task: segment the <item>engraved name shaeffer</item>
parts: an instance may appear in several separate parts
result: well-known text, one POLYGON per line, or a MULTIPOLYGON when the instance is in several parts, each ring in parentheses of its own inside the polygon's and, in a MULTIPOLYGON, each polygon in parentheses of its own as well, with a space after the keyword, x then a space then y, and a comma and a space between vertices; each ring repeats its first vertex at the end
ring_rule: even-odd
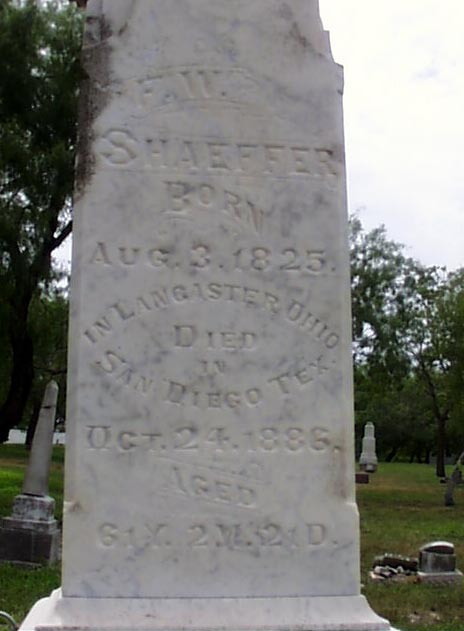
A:
POLYGON ((174 137, 167 132, 155 132, 152 136, 140 138, 131 130, 122 127, 107 129, 96 142, 96 150, 102 161, 102 165, 139 170, 151 170, 163 173, 172 172, 186 174, 208 173, 213 174, 229 174, 249 176, 333 178, 337 176, 333 150, 329 148, 312 148, 292 142, 256 142, 211 138, 174 137))

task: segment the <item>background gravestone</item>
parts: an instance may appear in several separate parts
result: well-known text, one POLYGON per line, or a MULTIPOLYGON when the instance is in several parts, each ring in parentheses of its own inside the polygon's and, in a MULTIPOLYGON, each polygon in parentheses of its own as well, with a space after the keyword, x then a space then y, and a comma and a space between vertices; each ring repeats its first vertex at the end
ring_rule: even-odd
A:
POLYGON ((451 584, 462 583, 463 579, 463 573, 456 568, 456 557, 454 545, 448 542, 440 541, 428 543, 422 546, 419 552, 419 565, 418 578, 419 582, 425 582, 439 584, 451 584))
POLYGON ((46 387, 36 428, 21 493, 15 497, 11 516, 0 519, 0 560, 26 565, 50 564, 58 560, 60 539, 58 524, 54 516, 55 500, 48 495, 48 487, 53 445, 53 439, 58 391, 58 384, 51 380, 46 387))
POLYGON ((66 500, 62 591, 37 605, 23 626, 55 628, 226 628, 389 629, 388 623, 375 616, 360 593, 358 523, 354 492, 349 276, 342 115, 343 71, 332 61, 327 34, 322 29, 316 0, 154 0, 150 2, 112 0, 88 2, 84 55, 87 83, 83 86, 75 218, 71 316, 66 500))
POLYGON ((376 472, 378 465, 378 461, 376 453, 375 425, 371 422, 365 423, 364 434, 362 441, 362 451, 359 462, 361 470, 371 473, 376 472))

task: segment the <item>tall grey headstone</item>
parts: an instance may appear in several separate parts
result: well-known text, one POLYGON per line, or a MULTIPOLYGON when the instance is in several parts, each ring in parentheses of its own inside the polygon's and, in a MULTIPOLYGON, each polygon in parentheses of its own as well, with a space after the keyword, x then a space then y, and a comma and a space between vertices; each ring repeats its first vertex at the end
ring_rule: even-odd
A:
POLYGON ((57 383, 52 380, 47 384, 39 415, 37 424, 32 443, 30 455, 22 488, 22 494, 40 496, 47 496, 52 455, 57 402, 59 389, 57 383))
POLYGON ((11 516, 0 519, 0 559, 17 563, 38 565, 43 564, 50 564, 57 561, 59 553, 59 541, 60 535, 57 522, 54 516, 55 500, 48 495, 48 487, 53 445, 53 439, 58 391, 58 386, 54 380, 47 384, 39 415, 21 493, 15 497, 11 516))
POLYGON ((333 62, 316 0, 97 0, 88 3, 84 55, 87 83, 83 86, 75 217, 71 313, 66 504, 62 590, 37 605, 22 628, 169 629, 389 629, 389 624, 375 615, 360 594, 358 520, 354 489, 349 279, 342 116, 343 70, 333 62))

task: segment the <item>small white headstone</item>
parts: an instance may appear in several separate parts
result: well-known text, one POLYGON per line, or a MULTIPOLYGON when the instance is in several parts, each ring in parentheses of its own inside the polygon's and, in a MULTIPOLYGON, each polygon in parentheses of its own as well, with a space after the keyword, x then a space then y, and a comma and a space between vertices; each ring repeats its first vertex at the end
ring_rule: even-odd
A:
POLYGON ((362 451, 359 462, 361 468, 367 472, 374 472, 377 470, 378 462, 376 451, 375 426, 371 421, 365 424, 364 432, 364 436, 362 440, 362 451))
POLYGON ((358 519, 354 488, 349 276, 342 113, 343 74, 331 57, 328 37, 321 27, 317 0, 107 0, 89 2, 84 55, 89 82, 84 86, 75 219, 71 316, 66 505, 62 591, 33 612, 23 627, 135 629, 248 629, 374 630, 390 627, 373 613, 360 593, 358 519))

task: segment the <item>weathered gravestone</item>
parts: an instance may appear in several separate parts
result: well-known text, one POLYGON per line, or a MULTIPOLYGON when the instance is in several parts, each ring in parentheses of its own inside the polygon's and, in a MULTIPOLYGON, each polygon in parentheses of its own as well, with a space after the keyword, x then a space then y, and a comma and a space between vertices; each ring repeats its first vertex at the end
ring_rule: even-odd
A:
POLYGON ((60 534, 57 522, 54 516, 55 500, 48 495, 49 477, 53 445, 53 437, 58 391, 58 386, 55 381, 50 381, 46 388, 32 444, 29 460, 24 479, 21 493, 15 497, 11 516, 0 519, 0 560, 27 565, 50 564, 58 560, 60 534))
POLYGON ((375 425, 371 422, 365 423, 364 434, 362 441, 362 451, 359 462, 362 470, 371 473, 376 472, 378 465, 378 461, 376 453, 375 425))
POLYGON ((334 63, 315 0, 111 0, 88 2, 84 57, 88 80, 83 90, 74 237, 66 503, 62 591, 38 604, 22 627, 117 629, 389 629, 388 623, 375 615, 360 594, 358 520, 354 494, 349 278, 342 113, 343 70, 334 63))
POLYGON ((441 541, 429 543, 421 547, 419 554, 419 565, 418 578, 420 582, 427 582, 439 584, 450 584, 461 583, 463 579, 463 574, 456 567, 456 557, 454 545, 448 542, 441 541))

